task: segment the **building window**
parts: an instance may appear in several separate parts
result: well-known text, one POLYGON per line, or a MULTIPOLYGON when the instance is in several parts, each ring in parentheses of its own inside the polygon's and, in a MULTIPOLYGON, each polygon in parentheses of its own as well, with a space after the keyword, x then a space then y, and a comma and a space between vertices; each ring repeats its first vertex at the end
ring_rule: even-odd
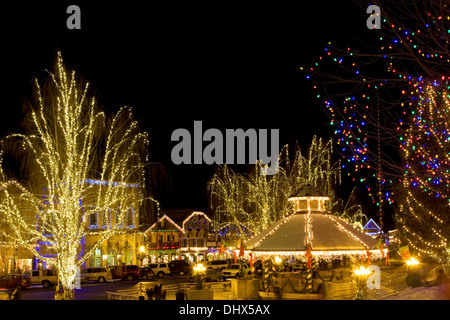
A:
POLYGON ((102 216, 102 228, 104 229, 111 228, 111 211, 110 209, 107 211, 103 211, 102 216))
POLYGON ((310 200, 310 210, 313 211, 319 210, 319 201, 317 200, 310 200))
POLYGON ((98 212, 94 212, 94 213, 89 214, 89 223, 90 227, 98 227, 98 212))
POLYGON ((92 256, 91 257, 91 267, 101 267, 102 265, 102 252, 100 248, 96 248, 92 256))
POLYGON ((296 210, 307 210, 308 208, 308 204, 307 200, 299 200, 298 203, 298 209, 296 210))
POLYGON ((135 221, 134 213, 134 209, 133 208, 129 208, 127 211, 127 227, 135 227, 134 221, 135 221))

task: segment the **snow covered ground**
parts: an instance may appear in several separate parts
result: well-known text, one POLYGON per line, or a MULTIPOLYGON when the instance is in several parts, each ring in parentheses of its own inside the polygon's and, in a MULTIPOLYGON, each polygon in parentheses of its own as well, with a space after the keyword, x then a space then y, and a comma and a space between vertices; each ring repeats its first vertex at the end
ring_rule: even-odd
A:
POLYGON ((385 296, 380 296, 380 300, 450 300, 450 284, 446 283, 448 284, 444 284, 428 287, 420 287, 414 288, 408 287, 401 291, 396 294, 389 294, 385 296))
MULTIPOLYGON (((365 299, 370 300, 450 300, 450 286, 449 277, 447 274, 447 280, 444 284, 423 286, 413 288, 408 286, 406 279, 407 274, 405 266, 398 266, 396 267, 382 267, 381 274, 381 290, 368 290, 365 299)), ((424 283, 433 284, 438 275, 438 271, 442 266, 426 266, 425 264, 419 272, 423 277, 424 283)))

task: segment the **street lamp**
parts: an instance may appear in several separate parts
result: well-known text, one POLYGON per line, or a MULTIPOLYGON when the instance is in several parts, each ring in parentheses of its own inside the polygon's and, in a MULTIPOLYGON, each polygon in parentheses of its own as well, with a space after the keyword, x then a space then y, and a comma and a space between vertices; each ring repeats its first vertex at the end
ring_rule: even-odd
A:
POLYGON ((360 267, 354 270, 353 271, 354 274, 358 277, 365 277, 370 275, 370 273, 368 269, 362 266, 360 266, 360 267))
POLYGON ((203 283, 202 274, 203 276, 205 269, 206 271, 206 267, 202 266, 204 265, 200 263, 193 267, 194 273, 196 274, 197 280, 197 284, 196 289, 199 290, 203 289, 203 283))
POLYGON ((407 271, 409 271, 413 270, 419 266, 420 262, 413 257, 409 258, 406 262, 407 267, 407 271))
POLYGON ((274 257, 273 261, 274 265, 274 271, 279 272, 283 271, 282 270, 283 265, 283 261, 279 256, 275 256, 277 257, 274 257))
POLYGON ((139 249, 139 259, 142 267, 143 264, 143 262, 145 255, 145 248, 142 244, 139 249))
POLYGON ((415 259, 417 258, 411 257, 413 258, 409 258, 406 262, 407 266, 411 267, 415 267, 419 265, 419 261, 417 260, 415 259))
POLYGON ((356 301, 357 300, 362 300, 365 295, 365 289, 367 286, 367 280, 371 273, 368 269, 363 266, 361 266, 358 268, 353 270, 354 275, 356 276, 357 282, 357 292, 355 296, 356 301))

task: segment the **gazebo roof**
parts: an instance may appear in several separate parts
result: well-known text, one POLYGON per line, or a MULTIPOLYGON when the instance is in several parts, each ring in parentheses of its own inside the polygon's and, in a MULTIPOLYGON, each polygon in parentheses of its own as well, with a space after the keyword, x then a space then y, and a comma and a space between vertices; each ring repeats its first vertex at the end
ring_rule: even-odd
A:
POLYGON ((283 253, 300 253, 306 251, 305 243, 310 242, 312 253, 317 252, 339 254, 361 253, 375 248, 377 240, 361 232, 335 216, 323 214, 318 212, 311 212, 310 214, 304 213, 297 213, 277 221, 268 228, 246 242, 246 248, 253 252, 268 253, 272 252, 283 253))
POLYGON ((317 188, 309 184, 307 185, 306 185, 300 189, 294 194, 289 198, 306 197, 321 197, 328 198, 328 196, 317 188))

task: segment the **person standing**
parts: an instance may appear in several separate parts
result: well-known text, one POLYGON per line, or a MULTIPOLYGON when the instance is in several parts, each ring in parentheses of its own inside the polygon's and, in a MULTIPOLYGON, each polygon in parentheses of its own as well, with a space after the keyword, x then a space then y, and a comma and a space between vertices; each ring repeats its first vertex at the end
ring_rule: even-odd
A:
POLYGON ((145 297, 146 293, 145 289, 142 284, 143 283, 139 283, 139 287, 138 292, 139 300, 145 300, 145 297))
POLYGON ((152 287, 148 287, 147 291, 146 289, 147 299, 149 300, 153 300, 153 298, 154 292, 152 287))
POLYGON ((153 292, 154 294, 155 300, 162 300, 163 296, 163 289, 161 284, 160 281, 157 281, 157 283, 154 288, 153 292))

